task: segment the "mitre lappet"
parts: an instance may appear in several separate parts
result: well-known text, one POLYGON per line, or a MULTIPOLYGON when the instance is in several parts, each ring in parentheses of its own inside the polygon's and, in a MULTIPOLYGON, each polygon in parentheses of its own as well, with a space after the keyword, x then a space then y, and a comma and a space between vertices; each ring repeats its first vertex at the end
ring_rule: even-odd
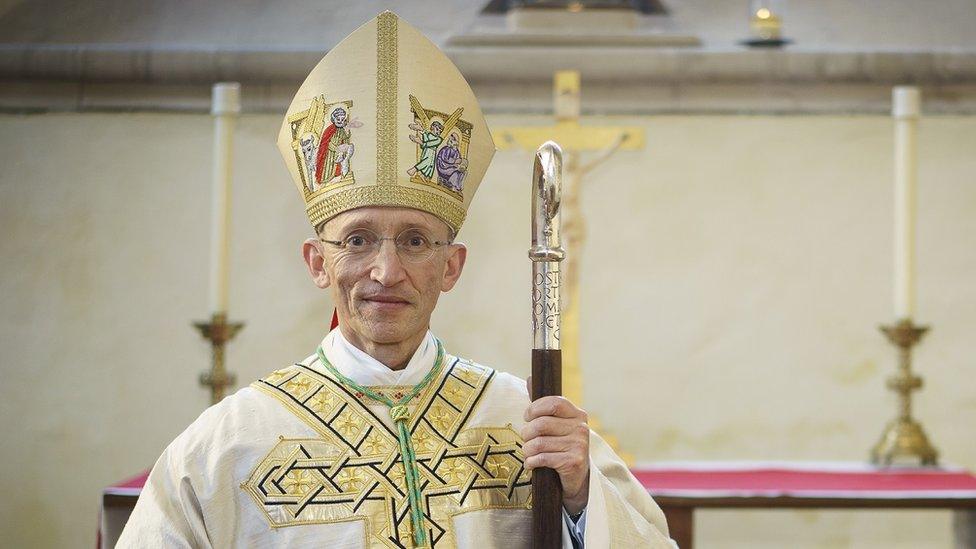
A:
POLYGON ((468 207, 496 149, 472 89, 449 58, 415 28, 388 10, 356 30, 329 52, 309 74, 292 101, 278 136, 278 147, 305 203, 308 218, 314 228, 341 212, 365 206, 407 207, 429 212, 446 222, 455 233, 461 228, 468 207))

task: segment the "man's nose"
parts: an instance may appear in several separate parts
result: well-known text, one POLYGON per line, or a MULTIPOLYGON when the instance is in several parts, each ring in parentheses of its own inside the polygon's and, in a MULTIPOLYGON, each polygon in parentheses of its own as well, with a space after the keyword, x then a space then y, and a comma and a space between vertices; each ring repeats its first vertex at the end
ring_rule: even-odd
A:
POLYGON ((394 241, 390 240, 384 240, 380 242, 378 251, 373 263, 373 267, 371 271, 371 278, 386 287, 392 286, 403 280, 406 276, 406 272, 394 241))

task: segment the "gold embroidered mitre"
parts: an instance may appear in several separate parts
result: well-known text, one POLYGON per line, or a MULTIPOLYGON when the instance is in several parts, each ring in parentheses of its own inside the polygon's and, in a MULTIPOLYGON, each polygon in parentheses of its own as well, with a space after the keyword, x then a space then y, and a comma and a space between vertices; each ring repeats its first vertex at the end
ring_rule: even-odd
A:
POLYGON ((278 145, 287 166, 304 199, 309 220, 314 227, 344 211, 366 206, 393 206, 415 208, 438 216, 457 232, 496 148, 472 90, 449 58, 416 29, 388 10, 357 29, 327 54, 310 73, 293 99, 279 134, 278 145))

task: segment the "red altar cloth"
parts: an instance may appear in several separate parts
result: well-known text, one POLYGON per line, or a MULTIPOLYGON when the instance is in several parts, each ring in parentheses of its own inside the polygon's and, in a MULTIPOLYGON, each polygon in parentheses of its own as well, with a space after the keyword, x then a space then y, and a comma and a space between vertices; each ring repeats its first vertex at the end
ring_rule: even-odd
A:
POLYGON ((687 497, 774 497, 778 496, 832 498, 976 498, 976 476, 962 469, 954 468, 881 468, 853 463, 716 463, 662 463, 636 467, 632 472, 652 495, 687 497))
MULTIPOLYGON (((631 471, 652 495, 663 495, 693 497, 697 495, 742 497, 787 495, 797 497, 859 497, 972 498, 976 497, 976 476, 962 469, 954 468, 878 468, 857 464, 831 463, 715 463, 665 463, 637 466, 631 471)), ((104 489, 105 494, 124 496, 138 496, 149 474, 148 470, 104 489)))
POLYGON ((104 490, 104 494, 128 496, 138 496, 142 489, 146 481, 150 471, 146 471, 108 487, 104 490))

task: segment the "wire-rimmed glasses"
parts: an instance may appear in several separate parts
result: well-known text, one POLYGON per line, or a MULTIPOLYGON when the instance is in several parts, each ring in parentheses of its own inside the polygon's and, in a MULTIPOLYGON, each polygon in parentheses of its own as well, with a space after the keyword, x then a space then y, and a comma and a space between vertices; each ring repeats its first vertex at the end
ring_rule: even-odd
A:
POLYGON ((403 231, 394 237, 382 237, 367 229, 358 229, 352 232, 341 240, 330 240, 319 238, 322 242, 335 246, 346 252, 350 258, 359 261, 371 260, 377 256, 384 241, 388 240, 393 241, 400 260, 411 263, 420 263, 428 260, 438 248, 452 244, 452 240, 442 241, 435 240, 420 229, 411 228, 403 231))

